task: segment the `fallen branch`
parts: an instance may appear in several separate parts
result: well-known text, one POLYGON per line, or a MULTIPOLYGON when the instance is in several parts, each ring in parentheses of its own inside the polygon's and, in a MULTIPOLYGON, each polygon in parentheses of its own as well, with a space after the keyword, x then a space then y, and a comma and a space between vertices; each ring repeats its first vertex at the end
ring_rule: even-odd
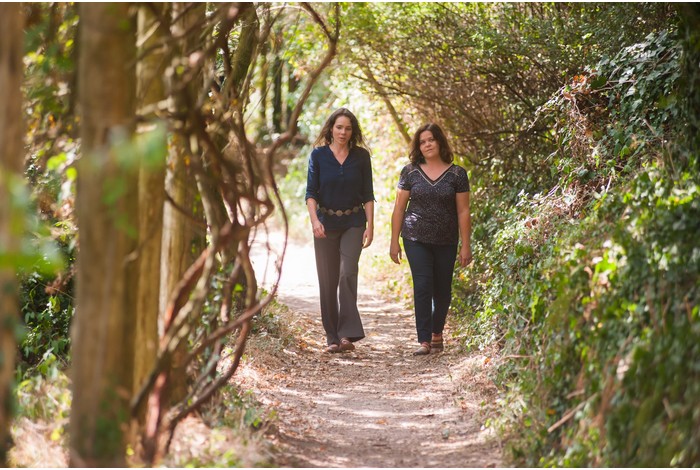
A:
POLYGON ((596 395, 594 394, 586 400, 580 403, 574 408, 563 415, 562 418, 555 423, 547 429, 547 433, 551 433, 560 427, 568 421, 589 402, 596 395))

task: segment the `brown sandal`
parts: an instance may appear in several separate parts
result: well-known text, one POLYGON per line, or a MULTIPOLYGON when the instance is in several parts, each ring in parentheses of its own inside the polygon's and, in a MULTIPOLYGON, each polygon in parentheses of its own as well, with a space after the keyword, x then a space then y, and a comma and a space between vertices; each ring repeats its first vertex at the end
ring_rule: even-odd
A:
POLYGON ((431 341, 431 349, 437 351, 443 351, 444 349, 444 345, 442 335, 433 335, 433 337, 431 341))
POLYGON ((329 353, 336 353, 340 352, 340 347, 339 345, 334 343, 329 345, 325 348, 324 352, 329 353))
POLYGON ((340 351, 342 352, 351 351, 355 349, 355 347, 353 343, 347 338, 342 338, 341 340, 340 347, 340 351))
POLYGON ((427 355, 430 354, 431 348, 431 344, 427 342, 422 342, 420 346, 413 354, 415 356, 423 355, 427 355))

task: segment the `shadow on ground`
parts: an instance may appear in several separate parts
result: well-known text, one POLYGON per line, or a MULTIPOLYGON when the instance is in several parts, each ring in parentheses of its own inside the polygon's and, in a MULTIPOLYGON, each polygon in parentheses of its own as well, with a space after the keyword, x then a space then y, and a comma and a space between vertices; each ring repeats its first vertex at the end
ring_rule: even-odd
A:
MULTIPOLYGON (((284 351, 283 364, 272 373, 256 371, 254 362, 245 364, 238 379, 254 389, 259 400, 277 411, 276 432, 273 437, 278 451, 277 464, 286 467, 489 467, 502 465, 501 448, 495 433, 484 425, 487 418, 483 407, 494 399, 495 388, 486 377, 484 367, 490 361, 484 356, 463 356, 447 331, 445 352, 423 357, 411 356, 417 346, 412 313, 406 307, 381 298, 365 285, 361 286, 358 300, 366 335, 353 352, 338 354, 322 353, 325 342, 318 309, 318 295, 313 250, 311 246, 289 245, 277 299, 289 307, 301 337, 295 346, 284 351)), ((265 263, 256 258, 256 270, 265 263)))

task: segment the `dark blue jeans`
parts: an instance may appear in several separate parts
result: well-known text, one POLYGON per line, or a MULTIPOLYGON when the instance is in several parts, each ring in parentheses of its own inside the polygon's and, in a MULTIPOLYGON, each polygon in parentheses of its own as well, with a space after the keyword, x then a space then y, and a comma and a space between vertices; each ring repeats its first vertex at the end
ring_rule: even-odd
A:
POLYGON ((457 245, 437 245, 408 240, 404 238, 403 242, 405 253, 411 269, 414 291, 414 305, 418 342, 431 342, 432 334, 442 334, 451 300, 451 293, 452 281, 457 252, 457 245))

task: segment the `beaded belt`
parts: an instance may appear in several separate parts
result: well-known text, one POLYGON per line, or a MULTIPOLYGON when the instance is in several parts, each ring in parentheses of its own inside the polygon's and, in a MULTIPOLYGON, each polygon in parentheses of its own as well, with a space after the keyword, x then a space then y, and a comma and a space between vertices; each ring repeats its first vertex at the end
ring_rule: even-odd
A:
POLYGON ((348 215, 359 212, 359 211, 362 207, 363 206, 359 205, 352 208, 353 209, 341 210, 331 210, 323 207, 319 207, 319 211, 325 214, 333 215, 337 216, 348 215))

